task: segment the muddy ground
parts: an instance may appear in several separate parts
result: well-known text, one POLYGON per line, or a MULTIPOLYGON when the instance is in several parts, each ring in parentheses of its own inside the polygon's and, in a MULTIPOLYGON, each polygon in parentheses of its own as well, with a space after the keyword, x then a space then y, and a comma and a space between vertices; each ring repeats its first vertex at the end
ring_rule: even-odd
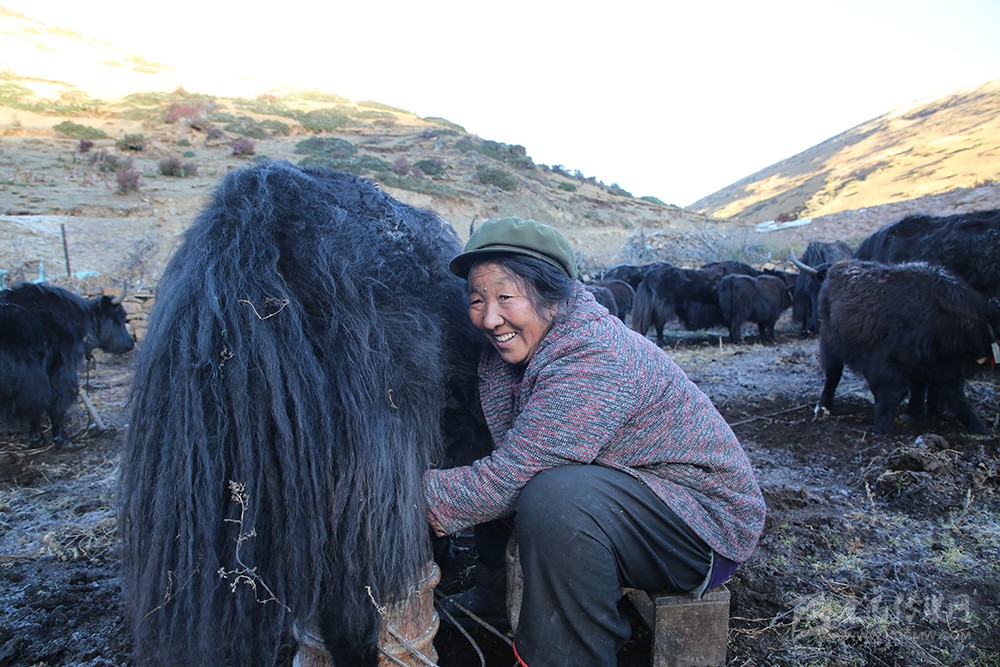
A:
MULTIPOLYGON (((732 580, 729 665, 1000 665, 1000 507, 996 491, 1000 475, 998 392, 1000 377, 994 370, 971 382, 967 392, 992 434, 974 437, 948 416, 900 426, 891 438, 868 434, 872 416, 871 398, 863 382, 848 372, 838 392, 839 406, 834 415, 816 421, 812 408, 821 384, 814 340, 799 340, 790 321, 781 321, 776 345, 731 345, 718 339, 722 333, 674 334, 667 351, 713 399, 741 439, 757 471, 770 514, 758 549, 732 580)), ((71 451, 29 448, 23 433, 7 424, 0 434, 0 665, 130 665, 130 641, 123 620, 113 511, 117 465, 126 427, 123 413, 130 376, 131 353, 120 357, 101 355, 91 373, 89 394, 108 430, 94 430, 82 405, 74 412, 72 431, 78 447, 71 451)), ((477 649, 458 633, 443 627, 434 641, 441 666, 480 665, 477 649)), ((454 593, 468 586, 473 558, 467 533, 458 538, 459 557, 446 567, 438 592, 454 593)), ((648 665, 649 635, 637 621, 633 638, 621 653, 620 665, 648 665)), ((472 633, 489 666, 514 664, 508 648, 483 630, 472 633)))

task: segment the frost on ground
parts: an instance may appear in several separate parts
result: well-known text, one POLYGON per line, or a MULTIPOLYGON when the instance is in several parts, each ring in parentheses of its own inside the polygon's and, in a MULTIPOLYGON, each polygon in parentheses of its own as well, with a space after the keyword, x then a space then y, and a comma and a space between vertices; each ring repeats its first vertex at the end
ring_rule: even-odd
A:
MULTIPOLYGON (((895 437, 874 437, 867 433, 872 419, 871 397, 861 380, 847 372, 838 392, 835 414, 817 420, 812 409, 822 384, 814 340, 798 340, 790 323, 779 324, 777 345, 720 343, 722 333, 674 334, 667 351, 714 400, 743 442, 755 466, 769 509, 765 532, 755 554, 728 584, 732 594, 729 658, 730 665, 1000 665, 1000 512, 996 490, 1000 477, 998 375, 991 371, 969 384, 969 397, 993 433, 974 437, 949 417, 899 425, 895 437)), ((22 431, 6 425, 0 435, 0 665, 129 665, 129 636, 123 625, 114 510, 117 463, 124 436, 123 412, 129 381, 130 356, 102 358, 91 376, 90 396, 110 429, 102 433, 89 430, 82 406, 75 412, 76 450, 29 449, 22 431)), ((456 558, 445 566, 439 593, 458 592, 471 584, 472 556, 469 533, 458 537, 456 558)), ((476 649, 458 633, 443 626, 435 642, 440 665, 481 665, 476 649)), ((650 636, 638 622, 632 639, 621 651, 620 665, 648 665, 650 636)), ((485 631, 471 633, 489 665, 512 665, 510 649, 485 631)))

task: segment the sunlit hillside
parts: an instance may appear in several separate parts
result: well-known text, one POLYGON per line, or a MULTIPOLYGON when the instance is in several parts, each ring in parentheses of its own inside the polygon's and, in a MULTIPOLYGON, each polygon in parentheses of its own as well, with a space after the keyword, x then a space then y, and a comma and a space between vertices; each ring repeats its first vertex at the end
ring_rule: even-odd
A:
POLYGON ((585 266, 597 271, 613 263, 663 260, 691 266, 721 259, 737 259, 757 264, 787 261, 789 247, 815 240, 858 240, 881 225, 912 212, 939 214, 999 206, 1000 83, 889 113, 745 179, 685 209, 651 198, 639 198, 599 177, 534 162, 528 148, 471 134, 455 119, 424 117, 372 100, 350 100, 332 91, 277 89, 235 93, 194 86, 174 68, 59 26, 49 26, 0 6, 0 222, 7 238, 0 245, 0 268, 26 273, 63 263, 62 229, 69 230, 76 267, 129 276, 144 264, 151 279, 223 173, 260 157, 331 166, 373 179, 401 201, 437 211, 464 237, 474 222, 505 215, 532 217, 564 230, 585 266), (759 227, 759 221, 811 218, 810 225, 759 227))
POLYGON ((1000 180, 1000 78, 973 90, 963 91, 938 99, 926 100, 893 111, 851 129, 801 153, 770 166, 692 204, 690 208, 713 216, 758 222, 784 217, 813 217, 938 194, 1000 180))

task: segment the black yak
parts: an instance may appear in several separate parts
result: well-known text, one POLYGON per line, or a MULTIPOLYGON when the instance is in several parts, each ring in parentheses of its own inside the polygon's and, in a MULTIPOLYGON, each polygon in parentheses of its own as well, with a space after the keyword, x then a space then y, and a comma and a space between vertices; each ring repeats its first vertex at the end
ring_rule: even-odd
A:
POLYGON ((608 290, 613 298, 616 309, 610 312, 624 322, 631 311, 635 295, 635 291, 628 282, 620 279, 601 279, 597 280, 588 281, 587 285, 589 290, 593 286, 604 288, 608 290))
POLYGON ((732 260, 727 260, 705 264, 700 269, 690 270, 682 270, 688 281, 677 290, 675 312, 686 330, 697 330, 711 328, 726 324, 719 305, 717 289, 720 282, 725 276, 733 274, 755 276, 760 273, 748 264, 732 260))
POLYGON ((986 428, 966 400, 963 389, 967 372, 977 361, 990 355, 997 313, 982 295, 942 267, 917 262, 895 265, 846 259, 830 267, 819 296, 820 338, 820 357, 826 380, 816 411, 830 410, 845 364, 865 378, 875 398, 874 433, 891 434, 898 406, 909 390, 912 402, 906 412, 913 417, 923 412, 923 395, 947 406, 971 432, 986 433, 986 428))
POLYGON ((814 241, 809 243, 801 259, 796 258, 794 251, 790 252, 791 260, 799 269, 793 292, 792 316, 793 320, 800 323, 800 333, 804 338, 819 331, 818 312, 818 295, 827 270, 835 262, 852 257, 852 250, 846 242, 841 241, 829 242, 814 241))
POLYGON ((119 523, 122 536, 126 606, 137 664, 218 665, 270 665, 293 649, 305 628, 321 636, 336 665, 374 665, 378 660, 379 606, 403 594, 431 562, 431 546, 420 485, 422 470, 447 458, 473 458, 468 447, 488 441, 477 408, 475 370, 482 341, 468 321, 464 282, 450 273, 446 263, 461 250, 455 231, 435 214, 400 203, 364 179, 322 168, 301 168, 286 162, 262 161, 226 174, 166 267, 137 364, 129 402, 131 422, 121 465, 119 523))
POLYGON ((631 318, 631 328, 644 336, 650 327, 654 327, 657 345, 662 347, 665 343, 663 332, 666 323, 676 317, 677 290, 686 283, 685 270, 670 264, 662 264, 649 270, 636 289, 631 318))
POLYGON ((608 310, 610 314, 617 316, 619 307, 615 296, 608 287, 590 282, 586 282, 585 287, 594 297, 597 302, 608 310))
POLYGON ((32 442, 42 442, 42 421, 45 414, 49 416, 53 444, 62 448, 73 444, 65 431, 65 414, 78 395, 80 366, 96 347, 113 354, 125 353, 134 348, 134 341, 126 327, 126 315, 120 301, 107 296, 85 299, 65 289, 53 285, 24 283, 0 292, 0 411, 10 417, 27 419, 32 442))
POLYGON ((718 304, 717 287, 723 277, 732 273, 755 276, 760 272, 749 265, 734 261, 723 261, 706 264, 698 269, 686 269, 663 263, 649 269, 636 291, 632 314, 632 328, 643 335, 651 325, 655 328, 657 344, 663 346, 663 329, 665 324, 676 316, 687 330, 705 329, 723 325, 724 321, 718 304))
POLYGON ((945 216, 913 215, 884 226, 863 240, 854 255, 855 259, 891 264, 918 261, 942 266, 988 297, 1000 297, 1000 208, 945 216))
MULTIPOLYGON (((637 265, 621 264, 610 268, 602 274, 601 280, 622 280, 629 284, 635 290, 644 277, 647 270, 654 267, 654 265, 637 265)), ((656 265, 662 265, 662 263, 653 263, 656 265)))
POLYGON ((749 321, 757 324, 760 342, 771 342, 775 341, 774 330, 775 324, 783 312, 791 306, 791 295, 785 283, 781 278, 771 275, 752 276, 740 274, 730 274, 723 277, 717 288, 718 300, 723 320, 729 329, 731 342, 738 343, 742 341, 742 324, 749 321))

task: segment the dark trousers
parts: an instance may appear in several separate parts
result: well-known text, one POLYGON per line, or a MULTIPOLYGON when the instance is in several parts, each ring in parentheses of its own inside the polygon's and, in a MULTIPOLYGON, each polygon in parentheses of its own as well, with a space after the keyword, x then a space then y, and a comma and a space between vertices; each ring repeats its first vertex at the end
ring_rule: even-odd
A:
MULTIPOLYGON (((641 482, 623 472, 596 465, 564 465, 539 473, 526 485, 519 499, 514 527, 525 582, 515 645, 518 658, 530 667, 556 666, 615 666, 617 652, 630 635, 631 626, 622 599, 622 587, 669 592, 687 592, 697 589, 704 581, 711 563, 711 549, 641 482)), ((483 561, 496 563, 506 544, 504 525, 492 522, 475 531, 483 561)))

